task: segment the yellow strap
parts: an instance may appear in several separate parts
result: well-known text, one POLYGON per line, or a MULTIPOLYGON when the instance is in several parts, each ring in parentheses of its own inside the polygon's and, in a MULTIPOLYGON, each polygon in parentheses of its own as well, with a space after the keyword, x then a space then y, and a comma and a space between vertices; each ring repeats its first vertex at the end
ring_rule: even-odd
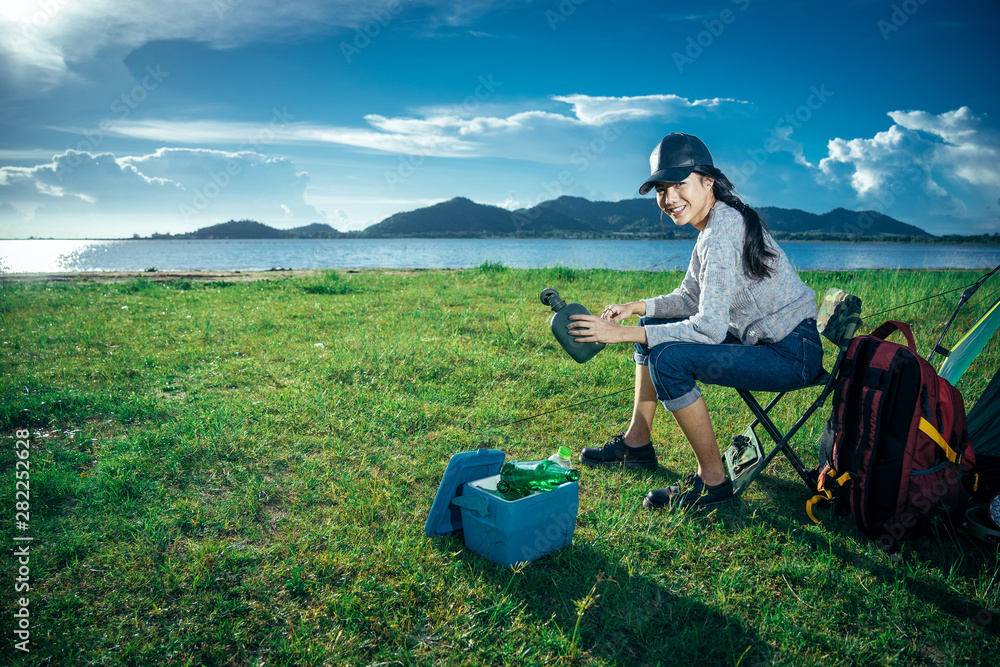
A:
MULTIPOLYGON (((807 501, 806 508, 807 514, 813 522, 818 524, 822 522, 814 515, 812 510, 816 503, 833 499, 833 495, 831 491, 822 487, 822 483, 823 479, 821 477, 820 484, 819 493, 807 501)), ((838 486, 842 486, 851 479, 850 473, 845 473, 837 477, 837 471, 832 468, 828 468, 825 475, 833 479, 838 486)))
MULTIPOLYGON (((826 476, 832 478, 834 482, 838 486, 842 486, 851 479, 851 473, 846 472, 838 477, 837 475, 837 471, 831 468, 826 471, 826 476)), ((825 484, 823 484, 824 479, 820 478, 819 490, 821 491, 825 490, 825 484)))
POLYGON ((943 449, 949 461, 957 465, 961 463, 961 456, 955 452, 939 432, 935 429, 933 425, 921 416, 919 425, 919 429, 933 440, 937 445, 943 449))
POLYGON ((807 501, 806 507, 807 513, 810 518, 814 523, 818 524, 822 522, 813 514, 812 508, 815 504, 822 501, 832 499, 832 494, 829 490, 824 490, 823 493, 817 494, 807 501))

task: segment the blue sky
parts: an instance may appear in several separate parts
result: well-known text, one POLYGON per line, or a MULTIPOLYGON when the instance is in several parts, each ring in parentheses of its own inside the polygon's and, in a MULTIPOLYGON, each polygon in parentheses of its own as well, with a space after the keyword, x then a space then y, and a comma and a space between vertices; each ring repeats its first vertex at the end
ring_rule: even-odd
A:
POLYGON ((94 238, 183 232, 230 219, 251 218, 282 229, 322 221, 342 230, 362 229, 391 215, 460 196, 513 209, 567 194, 608 201, 634 197, 648 172, 648 153, 666 132, 681 131, 699 135, 749 203, 824 212, 837 207, 877 210, 935 233, 1000 233, 1000 39, 1000 5, 994 1, 945 3, 940 0, 818 2, 746 0, 657 3, 587 0, 333 0, 326 2, 273 2, 269 0, 44 0, 0 7, 0 237, 94 238))

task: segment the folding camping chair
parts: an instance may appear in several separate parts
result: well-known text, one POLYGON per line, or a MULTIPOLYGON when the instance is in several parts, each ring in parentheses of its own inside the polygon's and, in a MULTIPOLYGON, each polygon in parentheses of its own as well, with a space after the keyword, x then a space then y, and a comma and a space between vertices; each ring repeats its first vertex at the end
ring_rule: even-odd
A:
POLYGON ((824 371, 812 383, 802 388, 822 386, 822 390, 812 403, 786 433, 782 433, 768 414, 788 392, 779 393, 763 408, 750 391, 737 388, 738 393, 756 418, 741 435, 734 436, 732 443, 723 455, 736 495, 740 495, 779 452, 786 457, 812 493, 816 493, 816 476, 806 468, 791 447, 791 439, 833 391, 841 362, 850 342, 861 323, 861 299, 836 288, 830 288, 825 295, 820 310, 817 326, 821 334, 839 349, 830 373, 824 371), (769 452, 765 453, 755 431, 759 424, 776 445, 769 452))

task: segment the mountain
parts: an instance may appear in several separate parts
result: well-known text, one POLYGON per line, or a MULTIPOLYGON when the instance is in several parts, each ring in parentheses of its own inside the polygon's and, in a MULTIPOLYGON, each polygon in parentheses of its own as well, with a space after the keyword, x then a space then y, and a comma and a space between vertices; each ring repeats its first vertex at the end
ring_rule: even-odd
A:
MULTIPOLYGON (((461 196, 427 207, 396 214, 359 232, 341 232, 326 224, 316 223, 282 231, 252 220, 230 221, 176 236, 153 235, 154 238, 228 239, 340 238, 345 237, 387 238, 392 237, 452 238, 524 237, 679 238, 694 238, 698 231, 688 225, 679 228, 658 208, 651 198, 636 198, 616 202, 592 201, 578 197, 563 196, 531 207, 512 211, 496 206, 479 204, 461 196)), ((892 235, 910 238, 937 238, 922 229, 873 211, 851 211, 839 208, 820 215, 796 209, 760 207, 758 211, 771 231, 779 238, 818 237, 822 240, 867 236, 892 235)))
POLYGON ((667 236, 693 237, 697 234, 696 230, 676 227, 665 215, 661 216, 660 211, 652 200, 639 198, 614 202, 594 202, 578 197, 565 196, 536 205, 530 209, 521 209, 514 212, 514 217, 529 220, 536 220, 536 230, 542 232, 564 231, 573 233, 588 232, 592 234, 641 236, 646 235, 663 235, 668 232, 667 236), (573 226, 559 226, 556 215, 575 220, 573 226))
POLYGON ((934 236, 917 227, 894 219, 874 211, 849 211, 841 207, 820 215, 794 209, 785 209, 774 207, 760 207, 758 211, 772 232, 876 235, 887 234, 928 237, 934 236))
POLYGON ((367 227, 360 235, 367 237, 464 237, 505 236, 514 235, 518 232, 510 211, 496 206, 479 204, 463 197, 457 197, 448 201, 412 211, 396 214, 374 225, 367 227))
MULTIPOLYGON (((621 202, 592 202, 582 198, 566 196, 544 202, 531 208, 512 211, 495 206, 479 204, 461 196, 432 206, 394 215, 360 232, 362 237, 507 237, 512 236, 535 237, 646 235, 663 235, 665 227, 661 224, 658 209, 647 199, 626 200, 621 202)), ((678 236, 696 236, 696 231, 680 230, 678 236)), ((668 221, 668 231, 674 226, 668 221)))
POLYGON ((283 238, 282 232, 259 222, 247 220, 231 221, 202 228, 183 236, 188 238, 203 239, 272 239, 283 238))
POLYGON ((256 221, 248 220, 231 221, 201 228, 195 231, 176 235, 164 235, 154 234, 152 238, 197 239, 281 239, 304 238, 338 238, 346 235, 327 224, 317 223, 295 228, 284 230, 274 228, 256 221))
MULTIPOLYGON (((689 226, 677 227, 666 215, 662 215, 652 198, 636 198, 616 202, 592 201, 578 197, 563 196, 531 207, 510 211, 494 206, 479 204, 460 197, 428 207, 394 215, 359 232, 364 237, 509 237, 641 237, 694 238, 698 231, 689 226)), ((840 208, 821 215, 795 209, 763 207, 757 209, 771 231, 781 236, 793 234, 878 236, 884 234, 924 237, 934 236, 919 228, 873 211, 855 212, 840 208)))
POLYGON ((313 223, 308 225, 284 230, 285 238, 336 238, 345 236, 345 234, 324 223, 313 223))

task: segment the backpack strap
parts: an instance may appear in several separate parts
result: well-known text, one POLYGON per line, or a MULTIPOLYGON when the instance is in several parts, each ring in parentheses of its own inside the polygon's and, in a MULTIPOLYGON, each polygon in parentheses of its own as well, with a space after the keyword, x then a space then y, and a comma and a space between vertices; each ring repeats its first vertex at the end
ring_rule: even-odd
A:
POLYGON ((918 429, 932 439, 944 452, 948 460, 955 465, 961 465, 963 461, 963 455, 955 451, 944 438, 940 432, 928 421, 921 416, 918 429))
POLYGON ((828 467, 820 476, 817 485, 819 492, 807 501, 806 506, 806 511, 811 520, 818 524, 822 522, 813 514, 813 508, 817 503, 821 503, 825 504, 833 500, 834 496, 832 490, 827 487, 827 479, 832 480, 831 483, 841 487, 852 478, 850 473, 839 474, 834 468, 828 467))
POLYGON ((884 340, 894 332, 898 330, 904 335, 907 341, 908 347, 914 354, 917 354, 917 348, 915 340, 909 325, 902 322, 889 320, 885 322, 876 329, 871 332, 870 336, 877 339, 884 340))
POLYGON ((822 522, 818 519, 817 519, 813 512, 813 507, 820 502, 826 503, 832 500, 832 494, 828 489, 823 492, 815 495, 808 500, 806 504, 806 510, 807 514, 812 521, 817 524, 822 522))

